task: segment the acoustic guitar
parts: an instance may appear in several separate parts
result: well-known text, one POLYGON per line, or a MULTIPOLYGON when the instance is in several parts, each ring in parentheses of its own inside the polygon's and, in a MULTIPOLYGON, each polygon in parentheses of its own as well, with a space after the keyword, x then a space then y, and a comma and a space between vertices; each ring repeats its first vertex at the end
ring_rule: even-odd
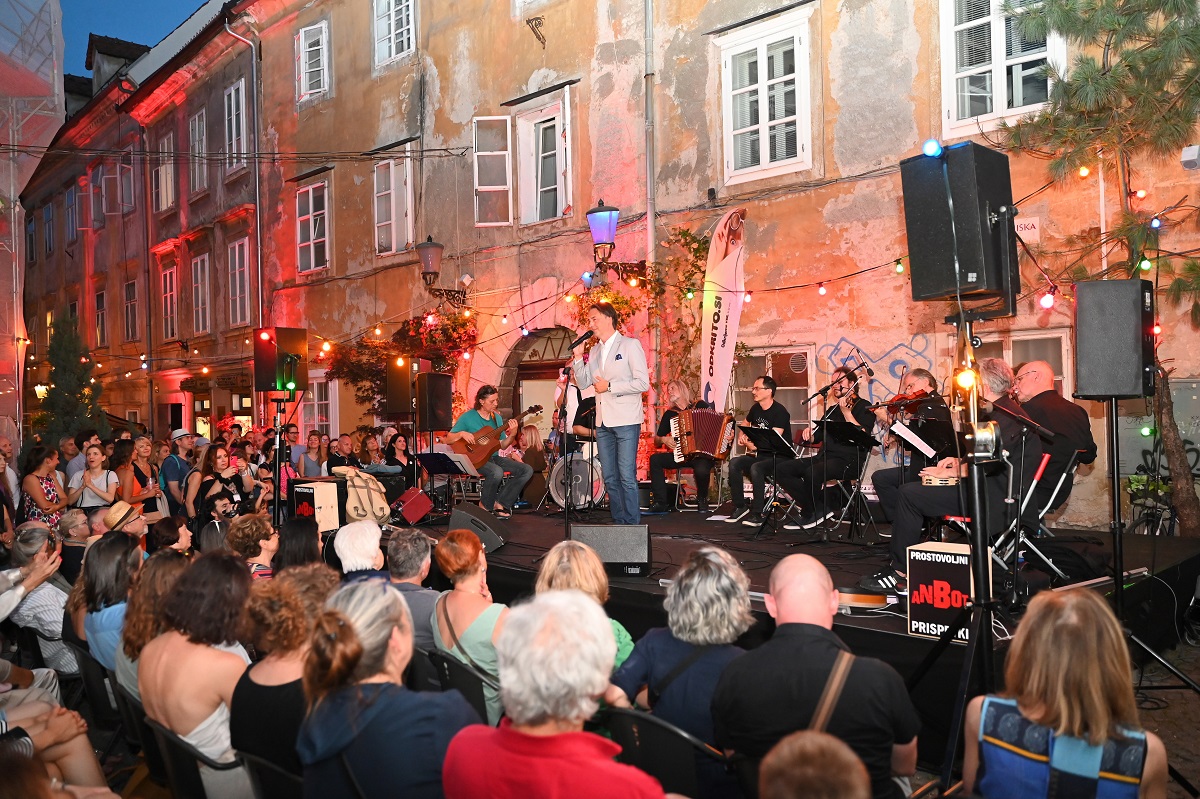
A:
MULTIPOLYGON (((474 445, 462 440, 457 440, 451 443, 451 447, 455 452, 466 456, 478 470, 499 450, 504 429, 491 426, 485 426, 474 433, 474 445)), ((544 409, 539 405, 534 405, 516 417, 519 431, 522 422, 525 417, 539 413, 544 409)))

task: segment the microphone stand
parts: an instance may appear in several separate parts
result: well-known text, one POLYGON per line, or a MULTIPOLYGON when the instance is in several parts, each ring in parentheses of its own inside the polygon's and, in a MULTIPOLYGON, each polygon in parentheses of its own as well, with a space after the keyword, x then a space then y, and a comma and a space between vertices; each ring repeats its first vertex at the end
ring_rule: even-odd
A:
POLYGON ((856 371, 867 368, 865 363, 860 363, 850 369, 849 373, 843 373, 828 384, 812 394, 806 401, 806 404, 810 404, 819 397, 824 397, 835 385, 848 379, 856 371))

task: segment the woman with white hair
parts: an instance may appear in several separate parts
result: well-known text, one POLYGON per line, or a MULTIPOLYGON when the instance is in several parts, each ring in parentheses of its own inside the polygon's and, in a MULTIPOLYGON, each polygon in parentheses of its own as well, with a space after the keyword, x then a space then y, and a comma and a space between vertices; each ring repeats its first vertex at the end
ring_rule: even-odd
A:
POLYGON ((305 796, 413 797, 435 799, 442 797, 442 764, 451 739, 463 727, 479 722, 479 717, 459 692, 411 692, 402 683, 402 676, 413 654, 413 623, 404 597, 384 580, 367 580, 344 585, 327 601, 323 612, 316 618, 303 673, 303 688, 310 708, 295 745, 304 768, 305 796))
MULTIPOLYGON (((31 628, 54 640, 41 641, 41 650, 47 666, 58 672, 66 674, 77 674, 79 670, 75 656, 60 639, 64 611, 67 599, 67 592, 52 578, 27 593, 9 617, 18 626, 31 628)), ((60 545, 54 533, 42 522, 28 521, 17 527, 12 554, 13 566, 20 567, 32 564, 36 556, 41 552, 60 553, 60 545)))
POLYGON ((621 747, 605 738, 583 731, 583 723, 597 711, 599 697, 603 694, 616 649, 612 628, 601 607, 589 596, 573 589, 541 593, 528 603, 512 608, 497 642, 502 699, 507 716, 497 728, 474 725, 460 732, 451 743, 442 770, 446 799, 472 799, 483 796, 493 799, 525 799, 530 796, 581 799, 618 796, 628 798, 665 796, 656 780, 633 767, 613 762, 621 747))
POLYGON ((652 628, 636 645, 627 661, 615 673, 605 699, 611 704, 628 707, 631 700, 707 743, 715 743, 710 703, 720 675, 729 662, 744 652, 733 643, 751 624, 748 577, 729 553, 715 546, 704 546, 690 552, 668 589, 664 605, 668 615, 668 628, 652 628))
POLYGON ((380 545, 382 531, 379 525, 372 521, 363 520, 350 523, 339 529, 333 539, 333 548, 339 560, 344 582, 377 578, 387 579, 389 575, 385 569, 386 559, 380 545))

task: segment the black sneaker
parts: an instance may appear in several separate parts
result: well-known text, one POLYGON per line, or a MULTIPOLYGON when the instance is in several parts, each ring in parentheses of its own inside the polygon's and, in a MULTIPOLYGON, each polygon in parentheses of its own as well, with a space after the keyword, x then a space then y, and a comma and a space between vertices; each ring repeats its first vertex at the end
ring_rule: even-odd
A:
POLYGON ((747 506, 734 506, 731 510, 729 515, 724 521, 727 523, 736 523, 741 521, 751 514, 750 508, 747 506))
POLYGON ((811 529, 816 527, 836 515, 836 512, 831 510, 821 510, 815 512, 805 520, 802 524, 803 529, 811 529))
POLYGON ((881 594, 894 594, 900 596, 907 595, 908 591, 906 578, 890 567, 882 570, 870 576, 862 578, 858 583, 858 587, 867 592, 881 594))
POLYGON ((649 514, 666 514, 672 510, 668 505, 661 503, 655 503, 643 512, 649 514))
POLYGON ((796 531, 804 529, 810 529, 815 525, 813 521, 816 516, 810 512, 801 515, 796 523, 787 523, 783 525, 783 529, 787 530, 796 531))
POLYGON ((770 511, 758 511, 751 509, 745 518, 741 522, 743 526, 756 527, 762 525, 770 516, 770 511))

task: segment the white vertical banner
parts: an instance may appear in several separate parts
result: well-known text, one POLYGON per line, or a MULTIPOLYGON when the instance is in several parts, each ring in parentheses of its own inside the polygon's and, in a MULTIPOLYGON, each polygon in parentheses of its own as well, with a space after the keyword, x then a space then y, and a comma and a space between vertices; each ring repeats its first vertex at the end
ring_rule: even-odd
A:
POLYGON ((719 222, 710 242, 702 301, 702 316, 700 397, 719 411, 725 411, 731 379, 744 292, 744 263, 746 255, 744 244, 744 221, 746 213, 745 208, 736 208, 726 213, 719 222))

